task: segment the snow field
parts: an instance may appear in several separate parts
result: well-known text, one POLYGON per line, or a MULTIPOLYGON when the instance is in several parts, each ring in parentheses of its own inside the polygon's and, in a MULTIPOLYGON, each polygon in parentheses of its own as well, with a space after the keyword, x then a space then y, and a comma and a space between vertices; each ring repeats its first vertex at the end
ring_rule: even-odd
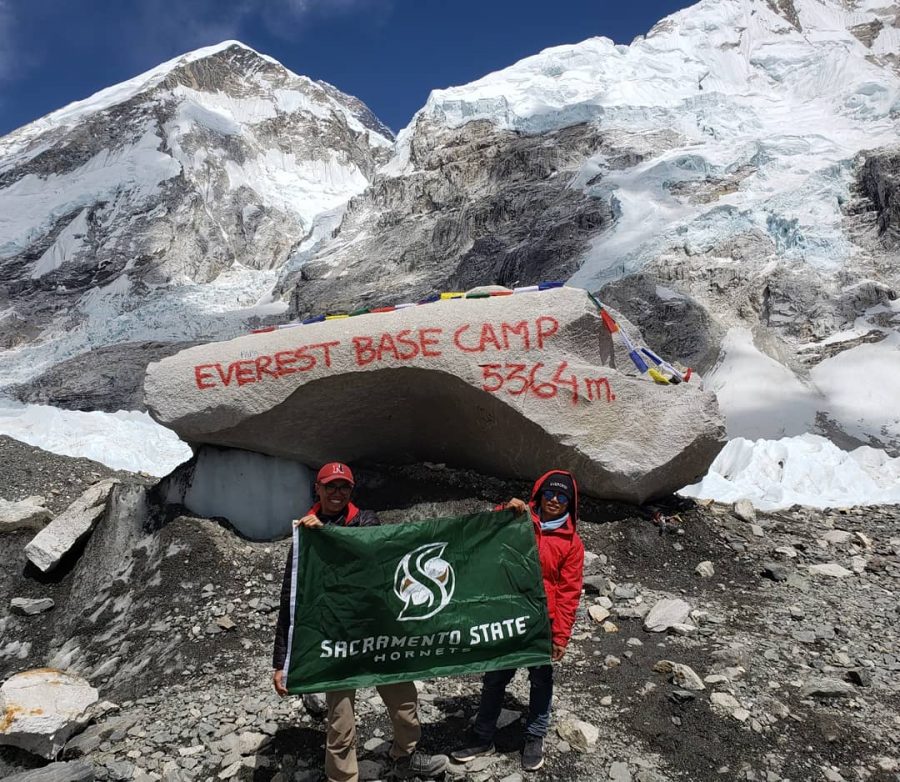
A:
POLYGON ((122 411, 115 413, 69 411, 42 405, 23 405, 7 400, 0 400, 0 433, 51 452, 67 456, 88 458, 115 469, 137 472, 141 471, 158 476, 165 476, 179 464, 191 458, 192 450, 171 431, 153 421, 148 414, 135 411, 122 411))

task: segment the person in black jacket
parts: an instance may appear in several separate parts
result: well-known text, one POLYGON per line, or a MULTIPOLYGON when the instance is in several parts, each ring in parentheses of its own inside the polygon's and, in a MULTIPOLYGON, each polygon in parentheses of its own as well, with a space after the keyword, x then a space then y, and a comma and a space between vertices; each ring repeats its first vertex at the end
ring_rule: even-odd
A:
MULTIPOLYGON (((449 759, 443 755, 431 756, 415 749, 421 735, 421 728, 417 712, 417 692, 413 681, 376 687, 387 708, 394 730, 394 740, 389 754, 395 762, 394 773, 400 778, 437 776, 445 770, 449 759)), ((350 527, 374 526, 381 523, 374 511, 358 509, 350 500, 354 484, 353 474, 347 465, 334 462, 324 465, 318 473, 315 488, 318 500, 305 516, 293 524, 314 528, 335 524, 350 527)), ((358 782, 358 768, 356 754, 355 689, 329 691, 325 696, 328 725, 326 743, 325 771, 329 782, 358 782)), ((273 655, 273 685, 280 697, 288 694, 284 681, 288 634, 292 608, 290 599, 293 556, 293 543, 285 567, 273 655)))

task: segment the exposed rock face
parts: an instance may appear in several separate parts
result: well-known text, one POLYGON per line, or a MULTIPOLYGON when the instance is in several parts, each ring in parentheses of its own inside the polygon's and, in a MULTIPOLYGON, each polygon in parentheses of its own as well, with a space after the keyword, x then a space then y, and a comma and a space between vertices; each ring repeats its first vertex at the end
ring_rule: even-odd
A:
POLYGON ((878 213, 878 227, 882 240, 887 248, 894 250, 900 245, 900 194, 897 189, 900 185, 900 147, 877 151, 866 158, 859 175, 859 187, 874 203, 878 213))
POLYGON ((143 410, 143 378, 148 364, 178 352, 197 343, 189 342, 174 342, 166 343, 152 342, 148 343, 128 343, 99 348, 81 356, 61 362, 27 383, 11 387, 9 391, 22 402, 51 405, 66 409, 89 411, 96 410, 111 412, 122 410, 143 410))
POLYGON ((318 323, 193 348, 150 366, 144 388, 151 415, 189 442, 217 444, 296 459, 313 466, 338 458, 347 461, 372 460, 406 463, 424 460, 471 466, 484 472, 525 478, 542 473, 549 464, 574 471, 586 493, 636 502, 677 489, 706 468, 721 446, 722 431, 713 396, 694 385, 664 386, 620 372, 611 338, 585 293, 571 287, 536 293, 451 301, 318 323))
POLYGON ((87 722, 86 709, 98 700, 98 691, 82 678, 62 671, 47 669, 36 669, 17 674, 6 680, 0 688, 0 714, 4 715, 0 721, 0 744, 16 746, 51 760, 55 759, 70 736, 87 722))
POLYGON ((436 290, 463 290, 484 284, 527 285, 546 280, 565 280, 574 273, 590 238, 613 222, 609 203, 571 187, 571 180, 584 158, 599 151, 613 152, 595 125, 581 124, 551 132, 528 135, 498 128, 488 121, 476 121, 454 129, 421 119, 414 129, 409 150, 410 171, 400 174, 382 173, 364 194, 353 199, 334 238, 306 260, 301 270, 284 278, 280 289, 291 292, 291 314, 300 318, 323 310, 348 311, 362 305, 415 301, 436 290))
POLYGON ((607 304, 623 314, 640 328, 650 348, 658 354, 691 367, 702 374, 713 365, 717 357, 724 330, 704 307, 689 296, 662 286, 651 275, 639 274, 626 277, 606 285, 600 290, 600 298, 607 304))

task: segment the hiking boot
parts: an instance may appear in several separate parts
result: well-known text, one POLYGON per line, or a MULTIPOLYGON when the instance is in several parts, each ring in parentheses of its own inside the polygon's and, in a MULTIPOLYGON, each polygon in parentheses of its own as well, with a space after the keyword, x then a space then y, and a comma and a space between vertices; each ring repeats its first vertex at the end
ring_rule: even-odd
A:
POLYGON ((443 773, 448 765, 448 757, 444 755, 429 755, 420 751, 416 751, 409 755, 396 759, 392 773, 399 779, 411 779, 416 777, 427 778, 433 778, 443 773))
POLYGON ((450 756, 455 762, 462 763, 466 763, 478 757, 493 754, 495 750, 493 743, 484 741, 474 736, 463 746, 450 752, 450 756))
POLYGON ((311 717, 323 719, 327 711, 327 704, 324 695, 320 693, 306 693, 302 695, 302 701, 306 711, 311 717))
POLYGON ((522 757, 522 768, 527 771, 536 771, 542 767, 544 763, 543 750, 543 738, 535 736, 527 736, 524 745, 522 757))

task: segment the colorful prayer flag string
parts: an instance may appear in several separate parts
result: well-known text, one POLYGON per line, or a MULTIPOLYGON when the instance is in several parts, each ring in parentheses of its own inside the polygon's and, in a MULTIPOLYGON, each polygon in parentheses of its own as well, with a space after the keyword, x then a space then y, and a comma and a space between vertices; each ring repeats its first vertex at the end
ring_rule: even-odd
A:
MULTIPOLYGON (((535 285, 515 287, 511 290, 485 291, 469 294, 458 291, 435 293, 418 302, 409 302, 388 306, 372 308, 362 307, 345 314, 339 313, 315 316, 296 322, 251 330, 255 334, 271 332, 275 330, 368 314, 385 313, 436 302, 463 299, 479 299, 545 291, 564 287, 565 283, 560 281, 546 281, 535 285)), ((659 384, 672 385, 689 381, 692 375, 692 368, 681 371, 646 347, 637 348, 598 298, 588 291, 587 296, 597 308, 604 325, 611 334, 618 334, 626 348, 631 359, 639 373, 647 375, 659 384), (645 357, 651 362, 652 366, 646 362, 645 357), (668 373, 668 378, 663 372, 668 373)))

